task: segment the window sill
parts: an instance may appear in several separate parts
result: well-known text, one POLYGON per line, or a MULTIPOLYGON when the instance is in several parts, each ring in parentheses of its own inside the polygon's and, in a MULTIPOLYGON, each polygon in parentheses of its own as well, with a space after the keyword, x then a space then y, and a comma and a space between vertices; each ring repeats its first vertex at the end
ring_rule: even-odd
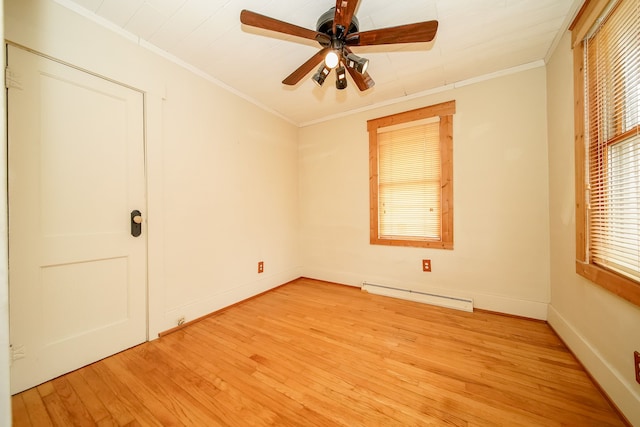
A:
POLYGON ((453 250, 453 242, 434 241, 416 240, 402 240, 386 239, 370 238, 370 244, 375 245, 397 246, 402 247, 416 247, 427 248, 442 249, 453 250))
POLYGON ((634 281, 609 270, 600 267, 592 264, 588 264, 581 261, 576 261, 576 273, 586 278, 596 284, 640 307, 640 283, 634 281))

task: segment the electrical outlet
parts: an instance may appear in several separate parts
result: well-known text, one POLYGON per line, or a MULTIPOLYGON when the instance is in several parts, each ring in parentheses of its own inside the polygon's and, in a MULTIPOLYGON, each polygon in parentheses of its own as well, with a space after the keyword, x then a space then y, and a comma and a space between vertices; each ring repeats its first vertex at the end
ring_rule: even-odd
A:
POLYGON ((431 260, 427 259, 423 259, 422 262, 423 273, 424 272, 431 272, 431 260))
POLYGON ((634 355, 635 377, 637 382, 640 383, 640 352, 636 351, 635 350, 634 355))
POLYGON ((265 262, 261 261, 259 262, 258 263, 258 273, 263 273, 264 271, 264 263, 265 262))

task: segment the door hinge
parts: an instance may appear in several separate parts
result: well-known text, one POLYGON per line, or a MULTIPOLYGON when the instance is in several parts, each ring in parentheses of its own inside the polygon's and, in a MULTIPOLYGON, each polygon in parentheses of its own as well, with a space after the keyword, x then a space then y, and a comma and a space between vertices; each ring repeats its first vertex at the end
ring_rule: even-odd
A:
POLYGON ((8 65, 5 69, 5 87, 8 89, 17 89, 22 90, 22 82, 19 74, 15 73, 8 65))
POLYGON ((11 345, 10 346, 10 358, 11 362, 21 359, 25 358, 25 352, 24 345, 17 346, 11 345))

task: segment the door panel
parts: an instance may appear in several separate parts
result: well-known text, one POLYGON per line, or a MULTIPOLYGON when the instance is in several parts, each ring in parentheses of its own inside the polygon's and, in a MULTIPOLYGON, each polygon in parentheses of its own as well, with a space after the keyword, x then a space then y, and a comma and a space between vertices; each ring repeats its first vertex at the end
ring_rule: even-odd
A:
POLYGON ((146 314, 146 243, 145 232, 138 238, 131 236, 130 212, 136 208, 144 212, 145 198, 143 114, 143 95, 134 90, 9 45, 7 65, 20 82, 8 89, 9 195, 10 329, 12 348, 11 387, 15 393, 145 341, 147 337, 146 314))
POLYGON ((42 275, 43 305, 42 310, 43 318, 47 320, 44 325, 43 334, 47 339, 46 345, 61 342, 70 337, 78 336, 88 331, 95 331, 107 326, 126 322, 128 318, 128 310, 127 261, 126 257, 42 267, 42 275), (69 295, 84 303, 82 304, 69 304, 69 295), (83 319, 83 323, 78 323, 76 319, 83 319))

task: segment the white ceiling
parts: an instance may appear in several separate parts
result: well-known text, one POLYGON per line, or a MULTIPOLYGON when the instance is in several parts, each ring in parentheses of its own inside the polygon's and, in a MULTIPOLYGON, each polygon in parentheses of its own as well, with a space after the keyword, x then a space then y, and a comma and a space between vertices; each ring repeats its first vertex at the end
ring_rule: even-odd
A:
POLYGON ((336 4, 334 0, 56 0, 101 23, 109 22, 197 69, 247 98, 298 125, 304 125, 353 110, 391 102, 441 87, 516 67, 527 67, 545 60, 583 0, 361 0, 356 11, 361 31, 437 19, 440 24, 436 38, 430 43, 353 48, 354 52, 371 60, 368 71, 376 83, 375 87, 361 93, 350 78, 348 89, 341 91, 335 89, 333 72, 322 87, 318 87, 310 80, 311 74, 294 87, 282 85, 281 81, 320 49, 316 42, 248 27, 241 24, 239 19, 240 11, 246 9, 306 28, 314 30, 318 17, 336 4))

